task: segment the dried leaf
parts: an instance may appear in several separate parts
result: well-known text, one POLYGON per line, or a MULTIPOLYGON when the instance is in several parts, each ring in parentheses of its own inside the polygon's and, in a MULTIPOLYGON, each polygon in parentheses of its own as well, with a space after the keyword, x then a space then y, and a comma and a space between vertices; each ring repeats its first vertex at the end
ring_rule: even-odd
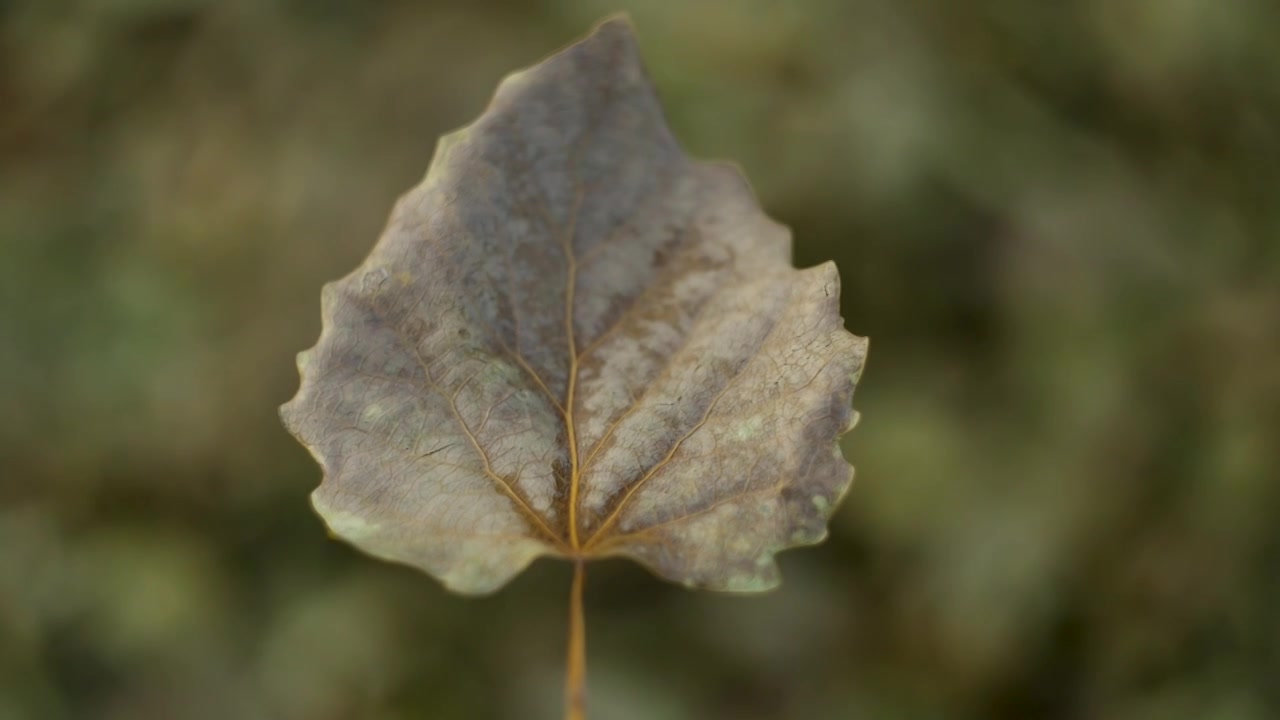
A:
POLYGON ((487 111, 474 124, 442 139, 426 180, 399 200, 379 243, 356 272, 324 288, 321 340, 299 356, 302 388, 281 410, 285 423, 323 465, 325 476, 312 501, 335 535, 374 555, 420 567, 460 593, 484 593, 502 586, 538 556, 629 556, 676 583, 721 590, 758 591, 777 584, 776 551, 822 540, 828 517, 853 478, 836 441, 852 424, 851 398, 867 345, 841 326, 838 275, 832 263, 803 271, 792 268, 789 232, 763 215, 738 170, 688 159, 671 136, 626 20, 611 20, 581 42, 502 83, 487 111))

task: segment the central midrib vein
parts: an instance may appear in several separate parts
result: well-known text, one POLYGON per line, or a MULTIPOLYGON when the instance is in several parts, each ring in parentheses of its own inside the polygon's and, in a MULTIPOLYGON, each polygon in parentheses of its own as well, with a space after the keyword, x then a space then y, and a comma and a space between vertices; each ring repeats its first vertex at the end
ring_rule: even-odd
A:
POLYGON ((567 273, 565 297, 565 323, 568 346, 569 364, 566 398, 564 410, 570 457, 568 520, 570 546, 575 555, 580 552, 581 546, 578 532, 577 509, 580 484, 580 470, 574 414, 576 385, 578 370, 578 356, 576 347, 574 315, 577 265, 573 248, 577 221, 584 192, 580 188, 576 195, 563 241, 563 245, 567 266, 567 273))

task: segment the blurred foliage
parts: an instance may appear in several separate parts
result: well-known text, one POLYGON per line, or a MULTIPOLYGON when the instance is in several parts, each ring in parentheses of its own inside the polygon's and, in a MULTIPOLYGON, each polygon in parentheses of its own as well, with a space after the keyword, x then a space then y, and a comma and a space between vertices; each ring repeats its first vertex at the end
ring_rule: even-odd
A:
MULTIPOLYGON (((628 5, 677 134, 695 155, 739 159, 771 213, 795 229, 799 263, 838 260, 849 329, 872 338, 871 362, 856 402, 865 419, 845 445, 860 474, 825 546, 784 556, 785 588, 757 600, 685 592, 622 562, 594 565, 587 581, 593 715, 602 719, 935 718, 1263 719, 1280 715, 1280 203, 1280 7, 1269 0, 973 0, 810 0, 806 2, 648 0, 628 5)), ((494 598, 453 598, 428 579, 328 541, 306 502, 319 470, 279 426, 275 409, 297 387, 292 355, 317 337, 319 285, 350 270, 370 248, 395 197, 424 173, 437 136, 476 116, 502 75, 577 37, 618 6, 598 2, 270 0, 7 0, 0 18, 0 719, 556 718, 569 568, 545 561, 494 598)))

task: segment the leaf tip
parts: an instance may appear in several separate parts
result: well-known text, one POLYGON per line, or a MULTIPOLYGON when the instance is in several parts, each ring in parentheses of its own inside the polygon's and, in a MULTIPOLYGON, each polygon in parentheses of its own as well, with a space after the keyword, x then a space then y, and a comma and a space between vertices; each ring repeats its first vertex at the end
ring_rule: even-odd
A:
POLYGON ((625 10, 621 10, 607 15, 596 23, 588 34, 588 36, 594 35, 602 31, 607 32, 624 32, 631 35, 635 35, 635 27, 634 22, 629 12, 625 10))

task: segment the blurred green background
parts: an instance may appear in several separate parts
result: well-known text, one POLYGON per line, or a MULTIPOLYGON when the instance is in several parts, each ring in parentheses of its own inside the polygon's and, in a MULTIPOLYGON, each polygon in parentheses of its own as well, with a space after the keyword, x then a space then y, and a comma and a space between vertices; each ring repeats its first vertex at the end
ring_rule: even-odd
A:
POLYGON ((7 0, 0 3, 0 720, 559 718, 569 567, 545 560, 493 598, 457 599, 423 575, 365 558, 327 537, 306 501, 319 469, 279 425, 275 408, 297 388, 293 357, 318 335, 320 285, 351 270, 374 243, 394 199, 424 174, 437 136, 476 117, 501 76, 576 38, 607 13, 629 9, 677 134, 694 155, 738 159, 772 214, 795 229, 799 265, 835 258, 844 276, 844 313, 851 331, 872 337, 870 363, 855 401, 864 421, 845 443, 859 477, 824 546, 784 555, 784 589, 756 599, 687 592, 620 561, 592 565, 587 593, 592 717, 601 720, 927 718, 1263 719, 1280 716, 1280 7, 1270 0, 894 0, 566 2, 362 2, 358 0, 7 0))

